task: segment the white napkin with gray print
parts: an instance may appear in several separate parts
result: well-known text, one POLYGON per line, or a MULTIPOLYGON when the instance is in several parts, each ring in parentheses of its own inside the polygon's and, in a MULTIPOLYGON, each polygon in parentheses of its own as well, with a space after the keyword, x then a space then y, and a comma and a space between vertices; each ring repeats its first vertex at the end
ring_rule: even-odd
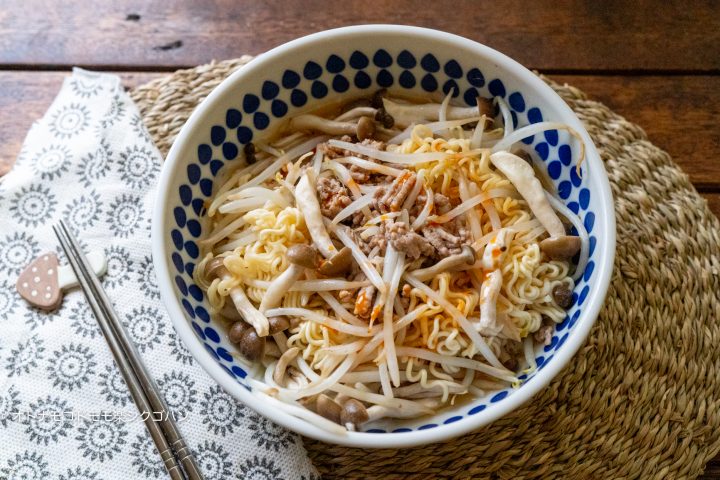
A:
POLYGON ((16 480, 94 480, 167 478, 166 472, 82 293, 78 289, 67 293, 59 310, 49 314, 30 308, 15 291, 15 281, 21 270, 42 252, 55 251, 65 264, 51 226, 63 217, 87 251, 104 250, 109 270, 102 283, 179 423, 179 427, 207 479, 311 479, 318 478, 298 436, 268 421, 227 394, 199 367, 175 333, 160 300, 150 255, 150 219, 162 159, 146 130, 137 109, 122 88, 119 77, 76 69, 67 80, 46 115, 32 126, 13 171, 0 180, 0 478, 16 480))

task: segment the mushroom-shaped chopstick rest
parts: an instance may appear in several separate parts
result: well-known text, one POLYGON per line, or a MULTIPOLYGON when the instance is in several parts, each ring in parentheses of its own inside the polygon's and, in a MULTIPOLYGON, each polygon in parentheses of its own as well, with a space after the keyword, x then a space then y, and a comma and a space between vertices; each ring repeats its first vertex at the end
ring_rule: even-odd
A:
MULTIPOLYGON (((59 307, 62 301, 64 291, 78 285, 78 281, 70 265, 60 266, 57 255, 50 251, 39 256, 28 265, 19 276, 16 283, 16 288, 19 294, 29 303, 33 306, 43 310, 50 311, 59 307)), ((99 276, 103 276, 107 269, 107 263, 103 252, 91 252, 86 256, 94 272, 99 276)))

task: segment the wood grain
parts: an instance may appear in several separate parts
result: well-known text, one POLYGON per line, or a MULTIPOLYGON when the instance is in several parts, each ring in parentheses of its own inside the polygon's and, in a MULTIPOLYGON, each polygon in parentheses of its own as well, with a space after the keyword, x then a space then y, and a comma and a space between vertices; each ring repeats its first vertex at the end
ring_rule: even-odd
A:
POLYGON ((612 110, 644 128, 651 142, 668 152, 689 176, 695 185, 701 188, 711 188, 720 185, 720 162, 717 157, 720 152, 720 131, 717 120, 720 116, 720 77, 716 76, 570 76, 551 76, 556 81, 570 84, 583 90, 591 99, 600 101, 612 110))
MULTIPOLYGON (((651 141, 667 151, 690 176, 692 181, 702 188, 720 187, 720 163, 717 159, 720 143, 720 131, 717 127, 717 119, 720 115, 720 77, 708 76, 637 77, 615 76, 584 76, 552 76, 555 80, 568 83, 584 90, 591 98, 599 100, 629 120, 645 127, 651 141)), ((6 71, 0 73, 0 114, 0 132, 0 142, 4 147, 0 154, 0 171, 12 163, 32 122, 43 114, 58 91, 66 72, 16 72, 6 71)), ((157 77, 160 73, 126 73, 122 75, 124 84, 131 86, 157 77)))
POLYGON ((319 0, 276 0, 260 2, 248 0, 126 0, 122 1, 88 0, 79 4, 74 0, 3 0, 0 12, 0 65, 26 67, 30 65, 38 67, 84 65, 118 69, 137 68, 157 70, 205 63, 213 59, 233 58, 243 53, 256 54, 300 36, 326 29, 361 23, 386 23, 409 24, 439 29, 477 40, 503 52, 532 68, 555 71, 564 70, 582 71, 657 70, 716 72, 720 71, 720 43, 712 33, 720 31, 720 3, 709 1, 692 2, 639 0, 634 2, 583 0, 535 1, 513 0, 508 2, 459 0, 412 1, 358 0, 332 4, 319 0))
MULTIPOLYGON (((716 217, 720 218, 720 193, 703 193, 702 195, 708 202, 710 209, 715 215, 716 217)), ((716 465, 717 470, 718 478, 720 478, 720 458, 716 465)))

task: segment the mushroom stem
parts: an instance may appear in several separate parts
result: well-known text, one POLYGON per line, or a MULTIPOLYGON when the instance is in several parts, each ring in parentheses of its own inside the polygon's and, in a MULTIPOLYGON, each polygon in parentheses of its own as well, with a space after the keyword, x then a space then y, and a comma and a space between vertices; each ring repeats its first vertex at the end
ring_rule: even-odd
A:
POLYGON ((361 116, 357 123, 353 123, 345 121, 330 120, 322 117, 310 114, 305 114, 294 117, 290 122, 290 128, 294 130, 323 132, 332 135, 349 135, 354 136, 361 140, 371 137, 374 132, 374 124, 367 116, 361 116), (369 124, 367 120, 370 120, 369 124))
MULTIPOLYGON (((394 102, 386 98, 382 98, 385 111, 392 116, 396 127, 405 128, 414 123, 416 124, 425 121, 438 121, 442 104, 431 103, 423 104, 402 104, 394 102)), ((478 116, 478 107, 464 107, 448 106, 446 110, 446 120, 456 120, 478 116)))
MULTIPOLYGON (((241 286, 235 286, 230 289, 229 294, 240 316, 244 321, 253 326, 258 336, 263 337, 269 335, 269 321, 262 313, 255 308, 247 297, 241 286)), ((217 278, 223 281, 227 281, 232 280, 232 276, 225 266, 223 257, 215 257, 205 265, 205 276, 209 282, 217 278)))
POLYGON ((296 264, 291 264, 288 268, 272 281, 267 289, 259 307, 259 311, 263 313, 268 310, 279 306, 284 295, 289 289, 303 274, 304 268, 296 264))
POLYGON ((426 268, 416 270, 412 272, 415 277, 424 282, 431 279, 441 273, 459 267, 467 265, 473 265, 475 261, 475 252, 473 248, 467 245, 462 247, 462 253, 451 255, 441 260, 434 265, 426 268))
POLYGON ((533 168, 524 159, 505 151, 499 151, 490 155, 490 160, 496 168, 502 172, 515 187, 528 204, 532 211, 551 237, 560 237, 565 235, 565 229, 561 221, 554 211, 546 197, 545 192, 540 182, 535 175, 533 168))
POLYGON ((264 337, 269 334, 269 323, 264 314, 254 307, 246 295, 242 287, 236 286, 231 289, 229 294, 238 311, 246 322, 253 326, 259 336, 264 337))
POLYGON ((325 227, 319 203, 311 180, 309 176, 311 172, 306 171, 297 184, 295 191, 296 204, 302 213, 307 227, 314 244, 325 258, 331 258, 337 251, 325 227))
POLYGON ((297 356, 300 350, 296 347, 292 347, 285 351, 280 357, 277 363, 273 372, 273 379, 277 384, 281 386, 285 386, 284 381, 285 373, 288 366, 297 356))
POLYGON ((369 117, 373 117, 377 114, 377 109, 367 106, 359 106, 347 111, 336 118, 335 117, 335 121, 340 122, 346 122, 352 120, 356 118, 365 116, 369 117))
POLYGON ((378 405, 371 406, 367 409, 368 419, 366 423, 369 422, 375 421, 382 418, 409 418, 433 413, 431 409, 421 405, 408 402, 406 403, 402 403, 401 406, 395 407, 390 407, 378 405))

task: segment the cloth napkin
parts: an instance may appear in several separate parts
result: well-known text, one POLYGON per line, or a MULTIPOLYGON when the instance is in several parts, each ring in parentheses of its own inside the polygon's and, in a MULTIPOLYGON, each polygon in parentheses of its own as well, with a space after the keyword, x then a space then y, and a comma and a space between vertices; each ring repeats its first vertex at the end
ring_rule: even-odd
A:
POLYGON ((298 436, 272 423, 225 393, 196 363, 174 331, 160 299, 150 254, 150 219, 162 158, 150 139, 135 105, 126 95, 118 77, 75 69, 44 117, 32 126, 13 170, 0 181, 0 479, 42 480, 167 478, 167 474, 81 291, 68 291, 59 310, 49 314, 29 307, 14 290, 18 273, 40 253, 54 250, 64 262, 51 227, 59 218, 64 218, 87 251, 104 250, 109 269, 102 283, 178 422, 180 429, 207 479, 318 479, 298 436))

